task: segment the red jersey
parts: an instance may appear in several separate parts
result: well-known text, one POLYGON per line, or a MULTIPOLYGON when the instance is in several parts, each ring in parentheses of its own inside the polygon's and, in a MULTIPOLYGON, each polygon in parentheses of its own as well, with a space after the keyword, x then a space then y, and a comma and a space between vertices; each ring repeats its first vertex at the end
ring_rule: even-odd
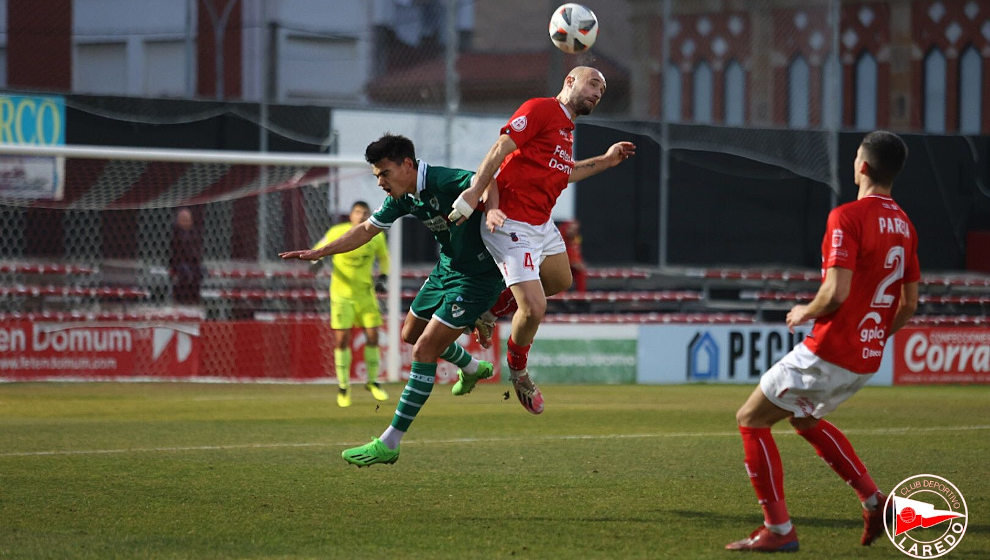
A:
POLYGON ((917 236, 913 225, 901 208, 889 196, 869 195, 859 200, 838 206, 830 212, 822 245, 823 273, 832 266, 853 270, 849 296, 834 313, 816 319, 811 333, 803 343, 822 359, 857 373, 873 373, 879 369, 884 347, 900 300, 902 284, 920 281, 920 269, 917 254, 917 236))
POLYGON ((501 134, 508 134, 518 147, 504 159, 495 179, 499 189, 499 207, 509 219, 539 225, 550 221, 552 209, 559 195, 567 186, 574 165, 572 153, 574 123, 563 105, 555 98, 534 98, 523 103, 501 130, 501 134))

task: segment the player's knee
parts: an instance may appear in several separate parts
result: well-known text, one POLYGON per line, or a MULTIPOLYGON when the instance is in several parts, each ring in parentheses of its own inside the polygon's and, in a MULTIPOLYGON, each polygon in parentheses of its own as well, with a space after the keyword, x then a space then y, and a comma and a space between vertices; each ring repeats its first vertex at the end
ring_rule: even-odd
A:
POLYGON ((419 332, 415 329, 406 327, 402 327, 400 335, 401 334, 402 341, 409 344, 415 344, 418 338, 419 332))
POLYGON ((517 314, 519 312, 527 323, 538 322, 542 321, 545 316, 546 310, 546 302, 545 298, 533 298, 519 303, 517 314))
POLYGON ((737 410, 736 415, 736 419, 737 425, 747 427, 752 427, 754 421, 754 417, 751 410, 746 406, 744 405, 737 410))
POLYGON ((427 363, 434 363, 438 361, 439 357, 439 352, 436 351, 428 341, 425 341, 422 337, 413 345, 412 356, 412 360, 416 362, 427 363))

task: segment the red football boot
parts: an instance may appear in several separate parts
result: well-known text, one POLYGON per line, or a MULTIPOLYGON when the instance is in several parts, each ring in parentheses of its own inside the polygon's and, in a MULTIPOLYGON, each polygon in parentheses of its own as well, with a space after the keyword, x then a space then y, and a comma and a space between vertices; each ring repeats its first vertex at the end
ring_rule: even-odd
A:
POLYGON ((766 526, 761 526, 750 534, 749 538, 744 539, 727 544, 725 548, 731 550, 769 552, 793 552, 798 550, 799 546, 798 540, 796 534, 796 529, 792 528, 790 532, 785 535, 781 535, 770 531, 766 526))
POLYGON ((864 530, 861 539, 861 545, 866 546, 870 546, 884 531, 884 523, 883 519, 886 514, 890 519, 892 515, 892 502, 888 508, 887 501, 887 496, 880 492, 877 493, 878 504, 877 508, 873 510, 863 510, 862 514, 864 522, 864 530))

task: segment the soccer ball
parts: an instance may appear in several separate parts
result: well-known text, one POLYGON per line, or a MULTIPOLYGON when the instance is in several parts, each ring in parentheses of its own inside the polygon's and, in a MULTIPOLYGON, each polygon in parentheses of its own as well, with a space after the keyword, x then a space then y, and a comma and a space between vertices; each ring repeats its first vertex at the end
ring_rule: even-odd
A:
POLYGON ((556 47, 565 52, 571 54, 583 51, 591 47, 596 40, 598 33, 598 22, 594 13, 585 6, 574 3, 567 3, 556 8, 549 22, 549 35, 556 47))

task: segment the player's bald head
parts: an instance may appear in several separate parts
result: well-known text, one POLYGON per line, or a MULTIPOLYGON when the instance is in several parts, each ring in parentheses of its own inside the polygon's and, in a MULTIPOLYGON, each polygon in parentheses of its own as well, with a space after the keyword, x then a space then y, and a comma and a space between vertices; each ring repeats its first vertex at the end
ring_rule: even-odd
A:
POLYGON ((565 79, 565 83, 568 78, 572 78, 576 82, 584 82, 588 80, 592 77, 598 77, 602 82, 606 82, 604 76, 598 69, 588 66, 577 66, 570 71, 565 79))

